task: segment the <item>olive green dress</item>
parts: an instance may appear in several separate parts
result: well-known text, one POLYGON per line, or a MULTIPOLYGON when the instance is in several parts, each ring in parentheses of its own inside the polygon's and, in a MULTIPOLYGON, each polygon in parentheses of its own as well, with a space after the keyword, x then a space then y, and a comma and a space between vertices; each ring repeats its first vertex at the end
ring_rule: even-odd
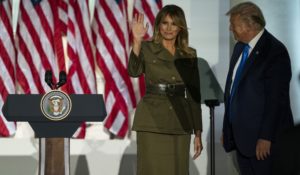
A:
POLYGON ((189 167, 189 151, 191 134, 195 131, 202 130, 202 124, 201 107, 199 103, 200 98, 194 98, 192 91, 195 89, 200 91, 199 77, 196 58, 190 58, 177 49, 174 56, 160 44, 149 41, 142 43, 140 55, 138 57, 131 51, 128 67, 128 73, 133 77, 138 77, 145 74, 146 86, 161 84, 182 84, 188 82, 188 90, 186 96, 170 96, 148 93, 144 96, 138 104, 135 115, 132 129, 137 132, 137 168, 138 175, 187 175, 189 167), (180 75, 174 63, 179 59, 189 59, 191 64, 186 69, 187 75, 180 75), (184 82, 182 77, 187 77, 184 82))

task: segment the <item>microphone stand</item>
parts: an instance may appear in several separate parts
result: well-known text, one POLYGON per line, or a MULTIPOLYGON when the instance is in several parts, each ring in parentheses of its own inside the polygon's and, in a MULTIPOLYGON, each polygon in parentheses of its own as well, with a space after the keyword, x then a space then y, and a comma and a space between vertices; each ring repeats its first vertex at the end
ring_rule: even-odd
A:
POLYGON ((211 175, 215 175, 215 141, 214 143, 215 139, 214 128, 215 128, 214 115, 214 110, 215 106, 219 106, 220 103, 219 102, 217 99, 209 99, 204 101, 207 107, 208 106, 210 110, 210 123, 211 127, 210 131, 210 147, 211 167, 210 165, 211 171, 211 175))

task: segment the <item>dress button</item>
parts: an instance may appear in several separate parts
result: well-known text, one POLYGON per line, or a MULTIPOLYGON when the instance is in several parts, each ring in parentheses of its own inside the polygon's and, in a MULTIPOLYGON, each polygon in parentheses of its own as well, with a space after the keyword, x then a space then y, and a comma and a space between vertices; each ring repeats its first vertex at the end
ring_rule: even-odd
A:
POLYGON ((173 81, 174 80, 177 79, 173 76, 171 77, 173 81))
POLYGON ((153 63, 156 63, 156 60, 153 60, 153 63))
POLYGON ((169 106, 169 109, 172 110, 174 108, 171 106, 169 106))

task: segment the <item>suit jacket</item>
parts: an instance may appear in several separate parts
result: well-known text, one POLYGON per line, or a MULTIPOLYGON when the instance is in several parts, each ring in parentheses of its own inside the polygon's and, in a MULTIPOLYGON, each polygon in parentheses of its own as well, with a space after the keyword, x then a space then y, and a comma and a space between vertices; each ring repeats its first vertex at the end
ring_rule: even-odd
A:
POLYGON ((273 169, 272 175, 300 175, 300 166, 299 168, 300 162, 300 140, 299 142, 300 134, 300 126, 298 123, 298 125, 290 129, 289 129, 281 135, 280 136, 276 145, 275 149, 276 151, 273 157, 273 166, 272 171, 273 169))
POLYGON ((170 96, 147 93, 138 104, 135 115, 132 129, 138 131, 145 131, 172 134, 191 134, 195 130, 202 130, 202 121, 200 101, 200 88, 199 77, 197 65, 197 58, 193 58, 183 53, 177 48, 174 56, 169 53, 161 44, 157 44, 149 41, 142 43, 141 51, 138 57, 132 52, 131 52, 128 65, 128 72, 130 76, 137 77, 145 74, 145 79, 146 85, 153 85, 161 83, 166 84, 184 84, 187 80, 190 84, 186 84, 189 90, 186 98, 179 96, 170 96), (197 89, 198 86, 198 96, 197 95, 192 98, 192 94, 197 94, 197 93, 189 91, 192 89, 197 89))
POLYGON ((233 72, 235 64, 237 63, 238 59, 241 54, 245 44, 240 42, 235 45, 231 59, 226 84, 224 97, 225 101, 225 112, 223 124, 224 148, 228 152, 237 148, 240 152, 246 156, 255 156, 257 139, 264 139, 269 140, 275 143, 277 137, 280 132, 293 125, 293 120, 290 107, 289 88, 291 77, 291 68, 289 55, 287 50, 284 45, 267 31, 266 29, 253 49, 246 62, 239 82, 237 86, 235 94, 231 100, 231 104, 229 105, 229 98, 233 72), (229 110, 232 118, 232 122, 229 121, 229 110))

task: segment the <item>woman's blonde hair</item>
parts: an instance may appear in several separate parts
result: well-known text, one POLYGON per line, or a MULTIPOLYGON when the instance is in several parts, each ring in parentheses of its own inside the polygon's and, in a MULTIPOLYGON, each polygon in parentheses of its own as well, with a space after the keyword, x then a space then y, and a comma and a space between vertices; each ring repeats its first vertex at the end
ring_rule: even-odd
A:
POLYGON ((156 17, 154 27, 153 37, 153 41, 156 43, 161 43, 163 38, 162 37, 159 30, 159 27, 162 22, 165 18, 165 17, 169 15, 173 20, 176 26, 177 26, 181 29, 178 34, 177 39, 176 37, 175 47, 179 48, 181 51, 191 56, 196 56, 196 54, 194 50, 189 47, 188 34, 188 30, 185 17, 184 11, 179 7, 175 5, 165 5, 159 12, 156 17))

